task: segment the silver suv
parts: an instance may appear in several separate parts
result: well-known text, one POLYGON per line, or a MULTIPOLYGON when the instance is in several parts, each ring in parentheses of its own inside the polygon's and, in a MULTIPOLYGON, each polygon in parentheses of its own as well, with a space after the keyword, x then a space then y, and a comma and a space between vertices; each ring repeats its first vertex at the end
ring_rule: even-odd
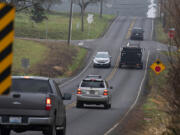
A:
POLYGON ((78 89, 76 94, 77 98, 76 107, 78 108, 82 108, 84 104, 94 104, 98 105, 103 104, 106 109, 112 108, 111 107, 111 91, 112 87, 109 87, 107 81, 102 79, 101 76, 97 75, 90 75, 81 81, 81 82, 78 89))
POLYGON ((109 53, 110 52, 104 51, 106 52, 97 52, 96 55, 93 60, 94 66, 95 67, 111 67, 111 57, 109 53))

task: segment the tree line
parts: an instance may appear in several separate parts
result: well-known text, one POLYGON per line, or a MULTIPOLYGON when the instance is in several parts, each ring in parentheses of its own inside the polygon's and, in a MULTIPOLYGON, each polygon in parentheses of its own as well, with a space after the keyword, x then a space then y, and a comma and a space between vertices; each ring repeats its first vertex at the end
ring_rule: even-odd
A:
POLYGON ((168 88, 169 90, 166 94, 166 96, 170 104, 170 113, 172 117, 172 126, 167 127, 172 131, 174 135, 179 135, 180 133, 180 89, 180 0, 160 0, 161 8, 161 16, 163 20, 163 25, 166 32, 168 32, 170 27, 175 29, 175 35, 173 39, 169 39, 169 44, 172 49, 172 47, 176 47, 177 51, 171 51, 171 49, 169 51, 169 66, 168 77, 167 75, 168 80, 167 82, 170 87, 168 88))

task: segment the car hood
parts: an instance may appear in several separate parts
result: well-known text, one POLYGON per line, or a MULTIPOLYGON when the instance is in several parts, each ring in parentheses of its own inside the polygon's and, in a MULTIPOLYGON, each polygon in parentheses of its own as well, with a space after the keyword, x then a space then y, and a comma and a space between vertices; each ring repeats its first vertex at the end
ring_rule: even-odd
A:
POLYGON ((107 58, 96 58, 93 60, 98 61, 109 61, 111 59, 107 58))

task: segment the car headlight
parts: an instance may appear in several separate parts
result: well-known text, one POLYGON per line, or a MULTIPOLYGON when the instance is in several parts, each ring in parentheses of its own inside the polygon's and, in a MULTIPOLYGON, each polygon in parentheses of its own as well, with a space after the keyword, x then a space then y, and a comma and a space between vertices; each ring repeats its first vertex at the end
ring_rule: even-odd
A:
POLYGON ((94 63, 98 63, 98 62, 95 58, 93 61, 94 63))
POLYGON ((104 63, 110 63, 110 60, 108 60, 104 63))

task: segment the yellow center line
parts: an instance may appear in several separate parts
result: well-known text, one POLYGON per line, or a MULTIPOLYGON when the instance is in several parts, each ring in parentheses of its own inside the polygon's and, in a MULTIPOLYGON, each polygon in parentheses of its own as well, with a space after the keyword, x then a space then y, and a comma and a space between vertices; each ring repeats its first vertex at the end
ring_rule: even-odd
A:
MULTIPOLYGON (((120 54, 118 57, 114 68, 110 74, 106 79, 108 81, 112 79, 118 68, 118 65, 120 61, 120 54)), ((132 21, 129 27, 126 37, 126 39, 129 39, 129 37, 131 33, 131 32, 136 20, 136 16, 132 21)))
POLYGON ((120 61, 120 55, 119 55, 116 62, 115 66, 110 74, 106 79, 108 81, 112 79, 118 68, 118 65, 120 61))
MULTIPOLYGON (((121 55, 119 55, 116 61, 116 63, 112 71, 108 76, 106 79, 108 81, 110 81, 114 76, 117 71, 120 60, 121 55)), ((126 37, 126 39, 128 39, 131 33, 131 32, 136 20, 136 16, 132 21, 130 26, 129 27, 126 37)), ((74 103, 69 104, 66 106, 66 110, 71 108, 75 106, 76 106, 76 101, 72 102, 74 103)))
POLYGON ((131 34, 131 32, 135 23, 136 19, 136 17, 135 17, 132 22, 129 28, 127 33, 126 38, 128 40, 131 34))

